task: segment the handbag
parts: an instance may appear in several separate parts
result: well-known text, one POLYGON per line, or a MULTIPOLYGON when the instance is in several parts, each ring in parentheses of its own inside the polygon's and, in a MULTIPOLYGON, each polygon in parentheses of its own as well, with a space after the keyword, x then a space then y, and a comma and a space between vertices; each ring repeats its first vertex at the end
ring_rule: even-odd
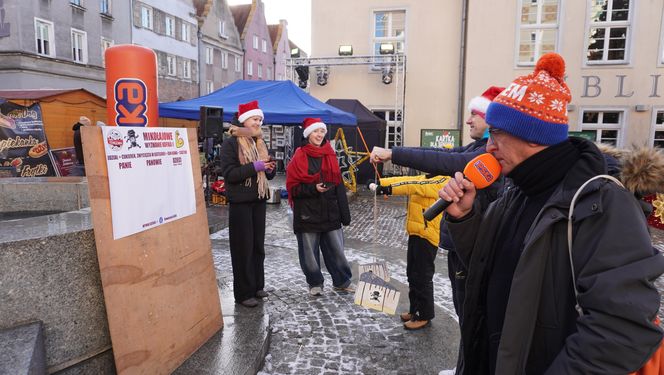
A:
MULTIPOLYGON (((572 218, 577 198, 585 187, 592 181, 603 178, 614 182, 623 188, 624 188, 623 184, 620 181, 613 177, 608 175, 599 175, 591 178, 581 185, 574 195, 570 204, 567 228, 568 250, 570 263, 572 270, 571 274, 572 278, 575 296, 575 308, 580 316, 584 314, 578 302, 578 292, 576 284, 572 254, 572 218)), ((657 349, 644 365, 638 370, 627 375, 655 375, 664 374, 664 346, 662 345, 662 341, 657 349)), ((660 321, 657 316, 654 321, 654 324, 659 325, 660 321)))

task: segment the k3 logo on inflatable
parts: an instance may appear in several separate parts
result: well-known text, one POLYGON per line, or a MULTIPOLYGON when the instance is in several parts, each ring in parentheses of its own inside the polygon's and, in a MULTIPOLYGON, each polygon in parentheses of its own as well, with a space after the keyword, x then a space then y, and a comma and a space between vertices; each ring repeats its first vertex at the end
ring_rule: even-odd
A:
POLYGON ((146 86, 144 82, 137 79, 123 78, 116 81, 114 88, 116 119, 116 123, 120 126, 130 126, 143 127, 147 126, 148 120, 146 113, 147 111, 147 101, 148 95, 146 86))

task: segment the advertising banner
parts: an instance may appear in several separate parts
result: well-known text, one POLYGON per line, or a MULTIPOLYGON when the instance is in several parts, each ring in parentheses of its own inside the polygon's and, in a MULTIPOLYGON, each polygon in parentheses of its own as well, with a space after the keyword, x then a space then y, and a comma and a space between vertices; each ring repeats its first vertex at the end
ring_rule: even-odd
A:
POLYGON ((196 209, 191 157, 186 129, 103 126, 102 130, 109 181, 113 234, 115 240, 194 214, 196 209))
POLYGON ((421 135, 420 146, 423 147, 448 148, 458 147, 460 144, 460 134, 459 130, 431 129, 421 129, 421 135))
POLYGON ((0 167, 13 167, 16 171, 16 175, 20 177, 34 177, 55 176, 56 174, 48 152, 48 145, 45 134, 41 109, 38 103, 26 107, 0 99, 0 167))
POLYGON ((50 150, 52 160, 54 164, 57 174, 62 177, 69 176, 73 167, 76 163, 77 157, 76 152, 74 147, 55 149, 50 150))

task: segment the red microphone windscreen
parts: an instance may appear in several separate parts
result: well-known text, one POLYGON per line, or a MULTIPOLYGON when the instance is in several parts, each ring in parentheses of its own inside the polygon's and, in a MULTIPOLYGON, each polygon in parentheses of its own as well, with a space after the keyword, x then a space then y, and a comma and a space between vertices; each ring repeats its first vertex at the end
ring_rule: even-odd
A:
POLYGON ((497 180, 501 172, 501 166, 495 157, 489 153, 484 153, 476 157, 469 162, 467 164, 463 172, 466 178, 470 180, 474 184, 477 189, 482 189, 487 187, 497 180))

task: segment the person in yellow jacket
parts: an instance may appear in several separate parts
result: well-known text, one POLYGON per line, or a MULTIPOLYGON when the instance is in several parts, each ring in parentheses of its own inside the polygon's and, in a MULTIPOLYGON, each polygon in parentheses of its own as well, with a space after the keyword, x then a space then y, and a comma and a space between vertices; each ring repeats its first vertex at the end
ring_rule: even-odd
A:
POLYGON ((432 177, 424 175, 383 178, 379 180, 379 185, 372 183, 368 187, 377 194, 390 195, 408 195, 408 202, 406 228, 408 234, 407 263, 407 275, 409 286, 409 296, 410 306, 409 311, 399 315, 404 324, 404 328, 410 330, 416 330, 426 327, 434 317, 433 284, 433 275, 435 271, 435 261, 440 233, 441 214, 431 221, 426 221, 422 213, 438 199, 438 192, 449 180, 450 176, 438 176, 432 177))

